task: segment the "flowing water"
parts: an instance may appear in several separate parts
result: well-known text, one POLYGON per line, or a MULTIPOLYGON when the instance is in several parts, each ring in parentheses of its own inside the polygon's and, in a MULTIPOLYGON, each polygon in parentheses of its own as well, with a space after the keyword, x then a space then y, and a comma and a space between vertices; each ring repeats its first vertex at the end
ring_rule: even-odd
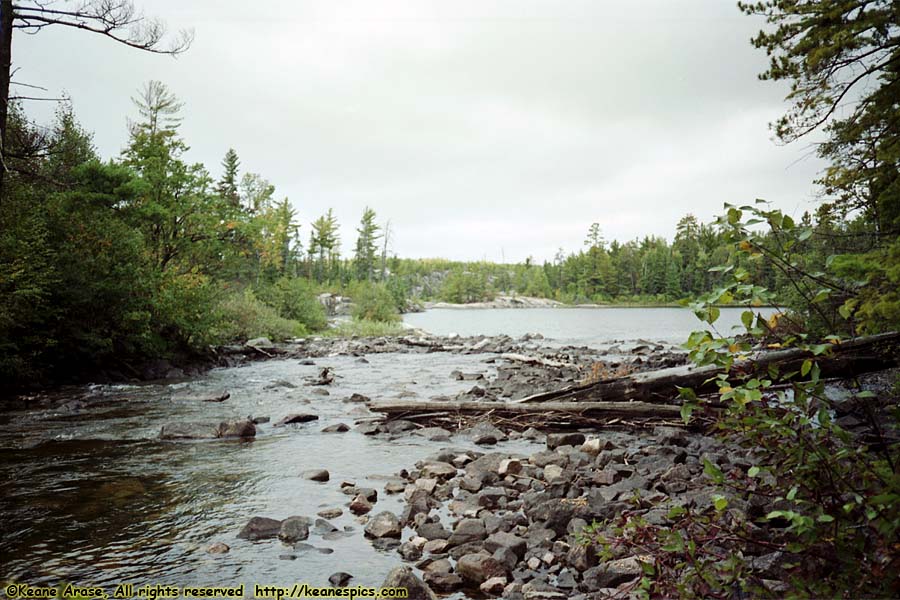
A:
MULTIPOLYGON (((559 343, 572 344, 599 345, 614 340, 628 340, 645 339, 679 344, 684 342, 693 330, 701 329, 703 325, 690 309, 666 307, 652 308, 604 307, 600 308, 458 309, 436 309, 405 315, 404 321, 410 325, 438 335, 458 334, 463 336, 504 334, 516 337, 529 333, 539 333, 559 343)), ((742 328, 740 318, 744 308, 722 308, 715 328, 723 335, 731 335, 734 327, 742 328)), ((767 317, 776 310, 772 308, 754 309, 767 317)))
MULTIPOLYGON (((370 354, 367 364, 352 356, 315 359, 315 365, 302 365, 298 359, 273 360, 236 368, 218 369, 194 380, 130 386, 87 386, 62 390, 37 398, 32 407, 0 413, 0 511, 0 580, 37 584, 71 583, 110 586, 115 583, 190 585, 287 584, 300 581, 323 586, 334 571, 351 572, 354 584, 378 586, 389 569, 401 563, 397 552, 376 551, 362 536, 362 527, 345 508, 350 499, 339 490, 341 480, 380 490, 374 511, 401 511, 400 499, 383 493, 385 479, 446 445, 410 435, 393 440, 370 438, 357 432, 321 434, 322 427, 372 416, 361 405, 341 401, 356 392, 378 399, 453 395, 472 386, 449 378, 452 369, 490 374, 489 355, 429 354, 370 354), (308 541, 316 549, 298 552, 274 539, 255 543, 235 538, 250 517, 310 516, 336 506, 345 513, 331 522, 350 531, 346 537, 327 541, 313 533, 308 541), (249 416, 270 416, 273 423, 291 412, 315 412, 321 419, 302 425, 276 428, 264 423, 254 441, 160 441, 157 436, 163 423, 187 421, 212 422, 249 416), (304 383, 323 366, 332 367, 339 376, 325 397, 304 383), (328 468, 332 479, 326 483, 307 482, 299 473, 312 468, 328 468), (232 398, 222 403, 201 402, 197 396, 210 396, 228 389, 232 398), (224 541, 232 550, 224 555, 207 554, 207 546, 224 541)), ((614 339, 683 339, 696 323, 687 311, 676 309, 527 310, 433 311, 407 317, 407 322, 435 333, 485 334, 539 332, 558 341, 586 343, 614 339)), ((500 446, 504 451, 530 453, 538 448, 525 442, 504 442, 500 446)), ((454 437, 452 446, 473 447, 467 440, 454 437)), ((723 310, 723 318, 735 320, 739 317, 723 310)))

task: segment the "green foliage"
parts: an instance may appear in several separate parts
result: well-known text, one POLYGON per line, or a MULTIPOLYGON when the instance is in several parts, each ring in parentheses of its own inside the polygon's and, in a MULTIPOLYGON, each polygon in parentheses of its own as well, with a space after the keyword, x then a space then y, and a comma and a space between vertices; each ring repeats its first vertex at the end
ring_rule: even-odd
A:
POLYGON ((452 303, 471 303, 491 300, 496 296, 488 281, 486 273, 480 273, 455 269, 445 279, 441 292, 443 299, 452 303))
POLYGON ((299 322, 281 317, 275 309, 256 298, 252 290, 247 288, 241 292, 231 292, 224 297, 216 308, 218 322, 213 331, 213 336, 218 342, 245 341, 257 337, 267 337, 275 341, 281 341, 289 338, 302 336, 308 333, 304 325, 299 322))
POLYGON ((360 281, 371 281, 374 274, 377 248, 376 243, 381 236, 379 232, 380 228, 375 222, 375 212, 370 208, 366 207, 361 218, 360 226, 357 230, 358 235, 354 260, 356 277, 360 281))
POLYGON ((318 331, 324 329, 327 325, 327 319, 323 306, 318 300, 314 288, 307 280, 296 278, 282 277, 271 284, 261 287, 257 293, 259 299, 276 310, 279 316, 301 323, 309 331, 318 331))
MULTIPOLYGON (((900 587, 896 561, 896 540, 900 532, 900 443, 887 432, 900 430, 900 411, 896 411, 896 397, 885 401, 895 409, 885 414, 874 413, 879 404, 870 392, 858 392, 854 402, 867 404, 873 427, 865 437, 854 435, 837 424, 818 362, 842 339, 838 334, 820 336, 820 341, 797 327, 787 330, 777 327, 777 318, 767 320, 753 314, 752 307, 772 300, 772 292, 751 282, 748 270, 730 265, 718 269, 731 278, 693 307, 700 318, 713 326, 718 318, 717 304, 725 301, 749 307, 742 317, 743 335, 721 335, 704 330, 692 333, 686 345, 695 364, 719 366, 717 401, 728 407, 715 424, 726 440, 754 450, 755 462, 745 471, 723 471, 707 460, 704 473, 728 493, 715 497, 709 511, 682 515, 670 526, 661 528, 632 523, 630 532, 621 526, 611 544, 622 544, 638 537, 654 557, 657 568, 646 580, 649 594, 689 597, 730 596, 735 586, 753 595, 770 595, 753 576, 737 547, 723 554, 720 545, 705 546, 702 540, 738 539, 748 550, 758 544, 796 556, 785 567, 790 572, 792 597, 889 597, 900 587), (802 349, 807 357, 796 367, 770 367, 765 375, 734 370, 736 359, 749 357, 752 342, 763 342, 772 347, 802 349), (766 538, 752 522, 724 513, 729 494, 771 506, 760 521, 768 526, 766 538), (664 545, 678 537, 680 543, 664 545)), ((833 322, 821 306, 847 290, 822 273, 806 273, 793 252, 810 237, 810 229, 798 226, 785 214, 756 206, 728 207, 724 219, 740 252, 777 264, 808 304, 803 314, 819 324, 833 322), (756 222, 766 222, 770 228, 768 235, 751 229, 756 222)), ((686 423, 705 402, 690 389, 680 389, 686 423)), ((855 311, 837 309, 836 314, 847 322, 860 317, 855 311)), ((846 322, 838 331, 853 330, 846 322)))
POLYGON ((399 322, 400 318, 394 297, 385 284, 377 283, 361 283, 354 285, 350 292, 354 303, 353 314, 354 319, 365 321, 388 323, 399 322))
POLYGON ((343 320, 338 322, 334 327, 328 329, 323 333, 327 337, 339 337, 343 338, 356 337, 370 337, 393 336, 403 335, 406 331, 402 324, 398 321, 387 322, 383 321, 376 321, 357 319, 355 318, 351 320, 343 320))

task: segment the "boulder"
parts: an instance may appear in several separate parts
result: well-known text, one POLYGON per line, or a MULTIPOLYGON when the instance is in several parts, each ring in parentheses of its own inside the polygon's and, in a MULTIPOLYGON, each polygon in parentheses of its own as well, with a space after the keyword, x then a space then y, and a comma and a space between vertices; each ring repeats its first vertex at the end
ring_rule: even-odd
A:
POLYGON ((400 538, 402 533, 402 527, 397 516, 388 511, 383 511, 370 520, 365 527, 365 536, 376 539, 387 538, 400 538))
POLYGON ((326 427, 322 429, 322 433, 342 433, 346 432, 350 430, 349 426, 343 423, 338 423, 326 427))
POLYGON ((299 516, 294 516, 286 519, 282 522, 279 530, 278 537, 280 540, 288 544, 293 544, 308 539, 309 535, 310 518, 299 516))
POLYGON ((303 477, 308 480, 319 482, 326 482, 330 480, 330 475, 328 471, 324 469, 314 469, 312 470, 306 471, 303 473, 303 477))
POLYGON ((487 536, 484 523, 481 519, 461 519, 448 540, 448 547, 453 547, 462 545, 468 543, 484 540, 487 536))
POLYGON ((585 443, 585 438, 584 434, 572 432, 565 433, 547 434, 546 444, 548 449, 553 450, 562 446, 580 446, 585 443))
POLYGON ((182 422, 163 425, 160 432, 160 439, 167 440, 192 439, 239 438, 256 437, 256 428, 252 420, 237 420, 235 421, 223 421, 217 425, 201 422, 182 422))
POLYGON ((239 533, 237 537, 253 541, 257 540, 274 538, 278 536, 282 523, 281 521, 264 517, 252 517, 239 533))
POLYGON ((299 424, 317 420, 319 419, 318 415, 307 413, 294 413, 286 416, 273 425, 276 427, 291 424, 299 424))
POLYGON ((336 572, 329 577, 329 581, 333 587, 346 587, 349 583, 353 576, 348 573, 344 572, 336 572))
POLYGON ((486 581, 495 577, 500 577, 505 578, 507 574, 504 566, 490 555, 482 553, 474 553, 462 556, 457 562, 457 573, 462 577, 464 581, 475 586, 479 586, 486 581))
POLYGON ((356 515, 362 515, 371 511, 373 507, 371 503, 362 495, 358 495, 349 503, 349 508, 352 513, 356 515))
POLYGON ((209 546, 206 550, 207 553, 212 554, 222 554, 226 553, 230 551, 230 547, 222 542, 218 542, 209 546))
POLYGON ((407 590, 407 600, 437 600, 437 597, 428 585, 416 576, 410 568, 406 566, 401 566, 395 568, 390 571, 381 586, 383 588, 403 588, 407 590))
MULTIPOLYGON (((638 556, 630 557, 608 561, 585 571, 583 575, 583 581, 586 588, 590 591, 594 591, 604 588, 614 587, 631 580, 642 575, 644 571, 638 556)), ((643 557, 644 561, 651 561, 650 557, 643 557)))
POLYGON ((527 543, 525 539, 511 533, 505 532, 496 532, 487 537, 484 543, 484 548, 493 553, 500 548, 508 548, 521 560, 524 556, 527 549, 527 543))

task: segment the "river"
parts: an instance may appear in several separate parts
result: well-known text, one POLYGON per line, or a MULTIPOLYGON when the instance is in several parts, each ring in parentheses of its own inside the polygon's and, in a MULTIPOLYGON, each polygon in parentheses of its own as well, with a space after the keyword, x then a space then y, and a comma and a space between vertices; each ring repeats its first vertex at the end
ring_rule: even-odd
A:
MULTIPOLYGON (((558 343, 598 346, 617 340, 629 340, 646 339, 677 344, 683 343, 691 332, 704 327, 691 310, 684 308, 662 307, 633 308, 629 307, 605 307, 601 308, 457 309, 436 309, 405 315, 404 320, 407 324, 438 335, 458 334, 463 336, 504 334, 516 337, 529 333, 538 333, 558 343)), ((715 327, 723 335, 731 335, 734 327, 742 328, 740 318, 745 308, 723 308, 715 327)), ((754 310, 768 316, 776 309, 762 308, 754 310)))
MULTIPOLYGON (((365 358, 342 356, 315 359, 314 365, 287 358, 216 370, 193 380, 132 385, 99 385, 75 387, 37 396, 29 407, 0 413, 0 476, 3 480, 0 533, 0 580, 39 584, 71 583, 110 586, 115 583, 191 585, 280 584, 303 582, 323 586, 334 571, 350 571, 353 585, 379 585, 388 569, 401 563, 398 553, 375 550, 362 536, 362 526, 345 508, 350 499, 339 490, 341 480, 380 490, 374 511, 400 511, 400 500, 382 492, 387 478, 448 444, 408 436, 390 440, 353 432, 324 434, 320 429, 342 421, 352 427, 357 419, 373 416, 362 405, 341 401, 356 392, 379 399, 452 395, 471 387, 471 382, 455 381, 448 376, 454 370, 492 374, 491 355, 431 354, 371 354, 365 358), (275 540, 253 543, 235 537, 251 516, 266 516, 281 519, 294 515, 313 516, 324 508, 344 508, 344 514, 331 522, 348 535, 326 540, 314 533, 307 542, 315 548, 297 552, 275 540), (262 424, 254 441, 215 441, 167 442, 157 439, 162 424, 181 421, 217 421, 249 416, 270 416, 273 423, 287 414, 300 411, 318 413, 320 420, 303 425, 278 428, 262 424), (338 377, 325 397, 303 384, 324 365, 333 368, 338 377), (328 468, 332 479, 326 483, 307 481, 299 474, 312 468, 328 468), (232 397, 224 403, 202 402, 195 398, 227 389, 232 397), (205 548, 218 541, 232 548, 225 555, 210 555, 205 548)), ((440 334, 542 334, 558 342, 599 343, 620 339, 683 340, 697 322, 687 309, 438 310, 407 316, 407 323, 440 334)), ((531 442, 502 442, 503 451, 530 453, 539 448, 531 442)), ((723 319, 736 323, 740 311, 725 309, 723 319)), ((453 446, 475 448, 468 440, 453 438, 453 446)))

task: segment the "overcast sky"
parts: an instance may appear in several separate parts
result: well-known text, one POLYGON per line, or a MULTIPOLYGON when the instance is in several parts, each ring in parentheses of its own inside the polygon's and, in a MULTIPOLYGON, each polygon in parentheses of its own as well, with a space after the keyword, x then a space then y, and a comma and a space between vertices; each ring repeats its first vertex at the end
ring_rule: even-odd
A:
MULTIPOLYGON (((341 222, 344 253, 351 251, 357 222, 368 205, 394 229, 393 251, 400 256, 498 260, 551 259, 558 248, 579 250, 590 223, 599 222, 606 238, 623 241, 648 234, 672 237, 677 219, 690 211, 706 222, 719 212, 723 202, 745 203, 762 196, 794 215, 813 205, 815 189, 811 182, 822 167, 807 143, 782 147, 773 142, 767 124, 784 112, 785 87, 756 80, 767 58, 748 41, 763 23, 740 13, 731 0, 670 0, 615 2, 596 0, 327 0, 135 0, 148 14, 162 17, 171 29, 194 28, 196 38, 189 52, 176 59, 142 53, 97 36, 63 28, 47 29, 34 37, 19 35, 13 46, 17 80, 71 95, 78 116, 105 158, 117 156, 127 141, 126 117, 135 115, 129 98, 149 79, 163 80, 186 104, 181 132, 191 147, 188 159, 205 163, 217 179, 225 150, 235 148, 245 170, 261 173, 295 204, 307 240, 310 221, 331 207, 341 222)), ((51 106, 30 104, 29 113, 44 119, 51 106)))

